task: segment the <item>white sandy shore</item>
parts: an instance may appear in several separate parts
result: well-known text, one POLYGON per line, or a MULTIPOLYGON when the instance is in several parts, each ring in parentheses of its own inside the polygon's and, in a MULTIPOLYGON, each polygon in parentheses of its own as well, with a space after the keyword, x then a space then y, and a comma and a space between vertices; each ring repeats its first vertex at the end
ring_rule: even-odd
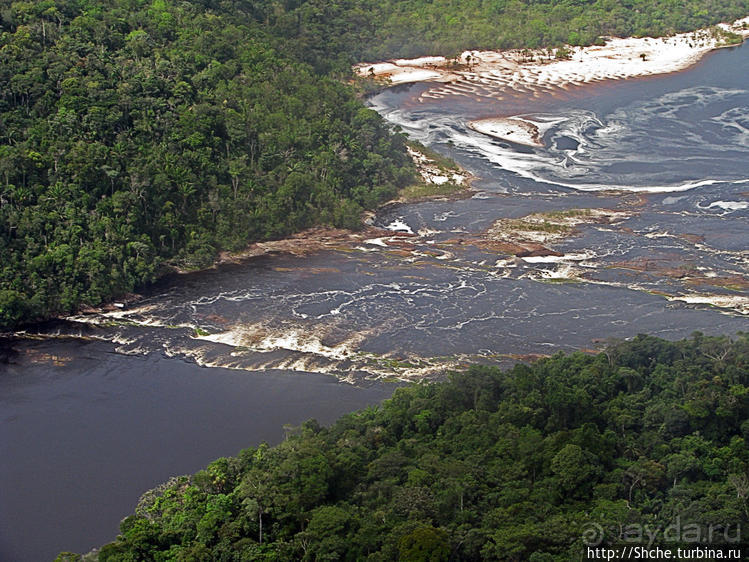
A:
MULTIPOLYGON (((429 98, 439 98, 449 95, 459 95, 502 98, 502 92, 517 91, 539 96, 541 92, 604 80, 647 76, 678 71, 691 66, 707 53, 724 45, 723 40, 707 29, 661 38, 610 38, 604 46, 569 47, 571 57, 565 60, 557 60, 551 52, 544 50, 526 51, 466 51, 456 60, 449 60, 444 57, 423 57, 416 59, 400 59, 382 63, 362 63, 353 68, 360 76, 370 76, 388 80, 394 84, 413 82, 440 82, 421 96, 429 98)), ((720 28, 749 38, 749 16, 730 24, 719 24, 720 28)))

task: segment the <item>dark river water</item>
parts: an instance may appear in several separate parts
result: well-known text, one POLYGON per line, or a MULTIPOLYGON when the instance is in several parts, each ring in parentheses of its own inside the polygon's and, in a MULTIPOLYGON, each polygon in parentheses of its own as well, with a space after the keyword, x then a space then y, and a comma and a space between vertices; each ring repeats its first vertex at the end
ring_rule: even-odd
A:
POLYGON ((297 424, 311 416, 328 423, 344 412, 381 401, 393 391, 392 379, 436 378, 446 369, 475 361, 506 364, 524 357, 580 349, 597 349, 608 339, 648 333, 675 340, 695 332, 732 334, 749 328, 749 46, 715 52, 688 71, 661 77, 514 96, 493 90, 422 84, 391 89, 370 99, 370 105, 412 137, 455 159, 477 177, 469 198, 388 207, 375 217, 381 233, 303 256, 271 255, 162 282, 137 302, 114 311, 73 318, 35 329, 34 337, 4 342, 15 350, 0 367, 0 560, 44 560, 65 549, 83 551, 114 538, 118 520, 133 510, 140 493, 175 474, 193 473, 215 457, 233 454, 243 447, 281 440, 285 423, 297 424), (599 217, 575 223, 561 236, 540 241, 548 251, 517 258, 501 249, 512 236, 506 226, 529 215, 599 217), (540 125, 545 147, 519 147, 472 131, 466 124, 473 119, 520 114, 540 125))
POLYGON ((276 443, 283 439, 285 424, 298 425, 311 417, 327 425, 344 413, 381 402, 391 394, 395 385, 381 383, 359 388, 324 375, 279 372, 251 373, 220 369, 209 369, 154 353, 141 356, 116 354, 106 342, 48 340, 21 344, 11 363, 0 369, 0 560, 10 562, 52 560, 61 549, 83 552, 115 539, 120 519, 133 511, 140 494, 175 475, 193 473, 218 457, 237 454, 243 448, 263 442, 276 443))

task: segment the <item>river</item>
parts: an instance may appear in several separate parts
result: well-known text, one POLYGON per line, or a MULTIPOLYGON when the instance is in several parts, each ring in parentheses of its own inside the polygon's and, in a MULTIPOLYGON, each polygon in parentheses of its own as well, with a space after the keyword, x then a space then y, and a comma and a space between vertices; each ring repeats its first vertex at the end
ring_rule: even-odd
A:
POLYGON ((285 424, 298 425, 311 417, 327 425, 344 413, 381 402, 393 392, 394 384, 378 384, 356 387, 327 376, 273 371, 261 374, 204 368, 155 353, 139 356, 114 353, 110 343, 77 340, 43 340, 16 345, 17 354, 9 358, 10 363, 0 366, 0 487, 0 560, 11 562, 51 560, 62 550, 85 552, 115 538, 120 520, 134 509, 140 494, 175 475, 194 473, 218 457, 233 455, 246 447, 282 441, 285 424))
POLYGON ((425 84, 392 88, 369 99, 370 105, 414 138, 451 157, 477 177, 471 197, 388 207, 375 217, 381 233, 302 255, 266 255, 238 264, 162 281, 135 303, 113 311, 51 323, 5 345, 14 349, 0 366, 0 488, 0 559, 22 560, 50 559, 60 549, 83 551, 114 537, 117 521, 132 510, 140 493, 172 475, 193 472, 212 459, 264 441, 280 441, 283 423, 297 424, 311 416, 328 423, 345 411, 381 401, 395 388, 390 381, 438 378, 445 369, 476 361, 501 364, 562 351, 598 349, 609 338, 627 338, 643 332, 675 340, 696 331, 730 334, 749 328, 749 252, 749 46, 714 52, 688 71, 660 77, 539 92, 502 92, 425 84), (519 114, 542 125, 544 148, 530 148, 496 140, 469 129, 472 119, 519 114), (546 250, 513 257, 506 249, 531 236, 546 250), (329 374, 356 384, 342 384, 329 374))

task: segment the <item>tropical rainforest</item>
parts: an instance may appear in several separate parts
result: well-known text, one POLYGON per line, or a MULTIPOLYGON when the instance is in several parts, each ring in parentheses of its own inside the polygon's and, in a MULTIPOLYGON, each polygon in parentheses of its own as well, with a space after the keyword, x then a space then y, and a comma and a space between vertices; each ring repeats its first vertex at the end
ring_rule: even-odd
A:
POLYGON ((101 303, 150 283, 169 268, 194 269, 209 265, 221 250, 237 250, 252 241, 277 238, 316 224, 357 228, 361 210, 374 207, 415 181, 415 170, 404 149, 404 140, 360 101, 361 86, 351 85, 350 65, 361 60, 434 53, 453 54, 464 48, 532 47, 590 43, 607 34, 668 34, 749 14, 748 0, 535 1, 503 0, 383 0, 220 0, 52 0, 0 2, 0 330, 101 303))
MULTIPOLYGON (((260 446, 242 451, 237 457, 218 459, 196 475, 177 477, 142 496, 133 515, 123 520, 119 538, 88 557, 103 562, 147 560, 178 561, 315 560, 428 561, 498 560, 543 562, 580 560, 587 544, 647 544, 653 534, 652 545, 685 545, 712 535, 711 544, 736 544, 749 534, 749 334, 739 334, 734 340, 695 333, 687 340, 670 342, 645 335, 610 345, 602 354, 562 354, 504 371, 486 365, 451 374, 445 382, 402 387, 380 406, 349 414, 327 429, 311 420, 292 430, 277 447, 260 446)), ((81 560, 78 554, 62 553, 57 561, 81 560)))
MULTIPOLYGON (((321 74, 277 49, 248 13, 235 13, 227 7, 214 11, 199 3, 62 1, 4 3, 2 38, 0 152, 2 195, 0 210, 0 325, 11 326, 26 318, 73 311, 82 304, 93 305, 153 280, 167 261, 188 269, 210 264, 219 249, 241 248, 249 241, 280 237, 317 223, 356 227, 362 209, 375 205, 412 181, 413 170, 400 137, 390 133, 376 114, 362 106, 349 86, 321 74)), ((249 11, 253 5, 237 3, 249 11)))

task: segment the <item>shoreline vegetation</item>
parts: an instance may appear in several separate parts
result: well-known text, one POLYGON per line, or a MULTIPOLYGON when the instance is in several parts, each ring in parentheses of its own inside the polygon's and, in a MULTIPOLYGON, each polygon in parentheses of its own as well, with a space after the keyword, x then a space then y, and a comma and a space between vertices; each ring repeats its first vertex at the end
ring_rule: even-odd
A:
POLYGON ((282 253, 300 256, 321 250, 339 248, 346 244, 355 243, 376 237, 404 235, 397 232, 374 226, 375 213, 394 206, 431 200, 458 199, 470 196, 472 192, 471 183, 475 178, 470 173, 451 160, 416 141, 408 140, 406 144, 406 152, 413 162, 417 173, 416 181, 400 189, 395 197, 379 204, 376 209, 365 211, 361 214, 359 228, 346 229, 324 226, 316 226, 293 234, 286 238, 252 243, 242 250, 234 252, 221 252, 215 262, 207 268, 187 270, 174 269, 174 273, 187 274, 214 268, 223 264, 236 263, 259 256, 275 253, 282 253))
MULTIPOLYGON (((379 63, 359 63, 352 68, 357 77, 373 82, 379 88, 414 82, 432 82, 447 83, 469 77, 484 78, 487 74, 493 78, 511 76, 507 86, 513 89, 533 87, 545 88, 587 84, 603 80, 637 78, 685 70, 716 49, 740 45, 749 35, 749 16, 730 23, 667 37, 607 38, 605 44, 577 47, 567 45, 556 49, 529 49, 502 51, 465 51, 453 59, 440 56, 427 56, 414 59, 400 59, 379 63)), ((355 230, 318 226, 298 232, 287 238, 253 243, 239 252, 222 252, 210 267, 190 270, 172 269, 176 273, 187 274, 274 253, 304 255, 321 250, 339 248, 350 243, 397 233, 374 227, 373 219, 377 211, 397 205, 446 198, 452 199, 469 196, 474 177, 451 160, 416 141, 406 141, 406 150, 416 168, 420 181, 400 189, 396 197, 379 205, 376 210, 362 213, 361 229, 355 230)), ((476 131, 502 140, 533 147, 543 147, 542 129, 534 122, 519 116, 485 118, 467 124, 476 131)), ((484 245, 501 247, 513 256, 539 257, 560 255, 543 245, 553 238, 536 239, 512 222, 499 220, 494 224, 484 245)), ((608 221, 617 213, 609 210, 607 218, 586 216, 577 223, 608 221)), ((568 237, 570 232, 564 230, 553 233, 558 237, 568 237)), ((540 228, 535 226, 526 229, 535 232, 540 228)), ((550 224, 544 215, 542 224, 550 224)), ((535 223, 533 215, 528 222, 535 223)))
POLYGON ((254 241, 277 240, 319 224, 345 229, 359 226, 362 212, 394 197, 400 188, 412 184, 417 174, 401 135, 394 134, 377 113, 364 107, 352 87, 328 72, 316 69, 294 52, 296 42, 270 26, 265 16, 247 10, 271 9, 271 5, 166 1, 149 2, 58 0, 38 3, 11 2, 0 14, 0 83, 5 85, 0 94, 0 330, 14 330, 20 326, 98 306, 151 284, 173 268, 199 269, 213 263, 221 251, 241 250, 254 241))
POLYGON ((471 182, 475 179, 470 172, 462 168, 458 164, 416 141, 407 141, 406 149, 416 168, 420 180, 413 184, 402 188, 395 199, 384 204, 380 208, 388 207, 394 204, 419 202, 432 199, 453 198, 467 197, 471 190, 471 182))
MULTIPOLYGON (((240 251, 221 251, 213 263, 206 267, 187 269, 171 266, 171 272, 180 275, 187 275, 209 270, 228 264, 236 264, 258 257, 271 254, 286 254, 302 256, 321 251, 345 248, 368 239, 403 236, 404 234, 374 226, 374 218, 377 212, 398 205, 434 200, 457 199, 470 196, 472 175, 449 159, 442 156, 418 142, 408 140, 406 149, 414 164, 418 174, 417 181, 400 189, 394 198, 382 203, 373 211, 365 211, 361 214, 359 228, 339 228, 321 225, 302 230, 284 238, 273 240, 254 242, 240 251)), ((80 310, 78 314, 94 314, 119 309, 131 304, 136 305, 140 297, 136 294, 130 294, 120 301, 96 308, 90 307, 80 310)))
POLYGON ((586 550, 589 529, 598 529, 595 545, 636 544, 667 549, 709 535, 711 548, 747 543, 749 451, 745 437, 749 431, 749 334, 714 337, 695 332, 689 339, 672 342, 641 334, 629 341, 610 341, 603 352, 560 354, 506 370, 480 364, 449 375, 443 382, 400 387, 381 405, 346 415, 327 428, 312 420, 288 431, 282 443, 271 448, 265 443, 216 460, 194 475, 178 476, 143 494, 132 514, 122 520, 118 539, 85 555, 62 552, 56 562, 122 562, 132 560, 330 560, 407 561, 488 560, 558 562, 578 560, 586 550), (673 538, 675 524, 685 534, 673 538))
POLYGON ((451 82, 466 76, 475 75, 488 78, 504 78, 510 86, 563 87, 568 84, 580 84, 610 79, 622 79, 667 73, 683 70, 696 63, 707 53, 718 48, 737 46, 749 36, 749 15, 729 24, 723 23, 704 29, 661 37, 602 37, 602 43, 585 46, 567 45, 555 48, 519 49, 492 51, 465 50, 455 57, 429 56, 372 63, 364 62, 354 65, 353 70, 360 77, 380 80, 383 85, 394 85, 416 82, 451 82))
MULTIPOLYGON (((475 177, 455 163, 416 141, 407 141, 406 150, 414 165, 417 173, 414 181, 399 190, 395 197, 379 204, 374 211, 365 211, 361 214, 357 228, 340 228, 322 225, 304 229, 286 237, 272 240, 252 242, 241 250, 233 251, 221 251, 213 262, 206 266, 186 269, 172 264, 165 264, 161 278, 171 274, 184 275, 206 271, 228 264, 238 264, 257 257, 273 254, 308 255, 315 252, 345 248, 368 239, 403 236, 403 234, 374 226, 376 212, 398 205, 443 199, 457 199, 467 197, 472 193, 471 183, 475 177)), ((59 317, 76 320, 82 317, 116 311, 135 306, 142 297, 136 292, 130 292, 100 306, 82 306, 72 313, 59 317)), ((23 334, 22 330, 14 335, 23 334)))
MULTIPOLYGON (((590 55, 600 35, 666 35, 745 15, 746 0, 613 2, 293 1, 45 0, 44 2, 6 2, 0 16, 0 329, 93 306, 151 283, 172 263, 195 270, 249 247, 261 253, 296 250, 316 240, 321 249, 336 244, 339 237, 376 234, 374 225, 355 234, 364 210, 376 208, 405 188, 405 198, 460 197, 471 179, 394 134, 345 82, 355 61, 458 52, 457 45, 478 47, 445 71, 468 86, 485 79, 499 96, 526 83, 534 88, 567 87, 607 78, 623 78, 632 68, 656 61, 645 52, 631 52, 623 75, 601 77, 573 70, 576 56, 590 55), (522 59, 541 51, 521 50, 511 75, 480 70, 490 48, 547 47, 544 63, 522 59), (415 178, 433 179, 409 190, 415 178)), ((712 523, 749 529, 749 335, 669 341, 640 335, 593 356, 579 351, 506 370, 480 364, 452 375, 443 384, 418 384, 399 390, 381 406, 346 415, 329 429, 311 421, 290 429, 276 448, 263 445, 217 460, 193 476, 176 477, 142 496, 133 514, 122 521, 120 536, 110 544, 85 556, 62 552, 57 560, 531 560, 560 562, 576 558, 592 522, 607 533, 604 544, 617 544, 631 528, 669 529, 675 522, 712 533, 712 523)), ((495 244, 508 244, 507 236, 542 245, 575 233, 577 225, 616 219, 610 209, 539 213, 492 225, 495 244)), ((413 66, 411 79, 427 80, 442 72, 428 65, 413 66)), ((555 259, 554 252, 522 247, 527 259, 555 259)), ((435 81, 434 97, 451 94, 449 82, 435 81)))

